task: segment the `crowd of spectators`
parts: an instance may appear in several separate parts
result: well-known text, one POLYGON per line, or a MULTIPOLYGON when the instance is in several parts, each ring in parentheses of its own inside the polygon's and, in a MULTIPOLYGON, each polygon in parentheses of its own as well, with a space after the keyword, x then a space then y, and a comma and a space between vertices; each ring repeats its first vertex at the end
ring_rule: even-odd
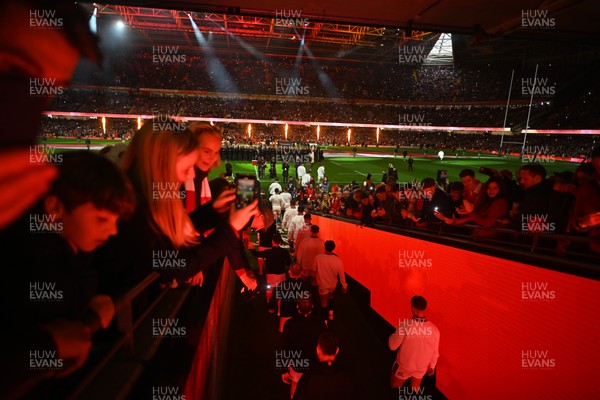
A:
MULTIPOLYGON (((435 101, 451 102, 456 101, 480 101, 505 99, 508 93, 513 66, 507 64, 459 65, 416 65, 399 63, 366 63, 324 62, 317 66, 309 60, 298 60, 291 58, 266 59, 262 61, 247 56, 209 58, 195 54, 186 53, 183 49, 159 46, 152 49, 123 53, 109 53, 102 72, 81 69, 74 74, 73 83, 136 88, 151 88, 273 95, 278 94, 288 95, 290 91, 282 89, 293 79, 301 79, 291 84, 307 89, 299 92, 307 96, 315 97, 386 100, 404 100, 412 102, 435 101), (166 51, 171 51, 170 57, 155 54, 166 51), (222 66, 220 73, 215 66, 217 62, 222 66)), ((577 65, 545 65, 539 69, 538 78, 549 80, 547 84, 557 86, 581 72, 577 65)), ((513 85, 515 89, 521 87, 523 79, 533 78, 534 69, 522 66, 515 74, 513 85)), ((515 90, 515 98, 522 98, 521 90, 515 90)))
MULTIPOLYGON (((402 148, 418 148, 431 155, 436 153, 439 149, 450 150, 449 156, 463 155, 465 151, 499 152, 501 136, 489 133, 463 134, 434 131, 423 132, 407 130, 400 131, 388 129, 380 131, 379 144, 373 129, 357 128, 352 130, 350 144, 347 139, 347 129, 340 127, 321 127, 318 141, 316 137, 316 126, 290 125, 288 129, 288 135, 286 140, 284 124, 254 124, 249 138, 247 131, 247 125, 231 123, 222 124, 225 135, 226 146, 276 146, 283 143, 296 144, 310 144, 324 146, 346 145, 371 146, 398 146, 402 148)), ((41 134, 51 137, 64 137, 79 138, 84 137, 129 138, 137 128, 137 119, 106 118, 106 131, 103 131, 101 118, 91 119, 46 117, 42 121, 41 134)), ((570 158, 581 158, 589 148, 593 148, 598 142, 598 135, 547 135, 529 134, 527 138, 526 149, 532 149, 547 155, 570 158)), ((502 145, 503 152, 521 153, 521 146, 515 143, 502 145)), ((505 141, 523 143, 524 134, 505 136, 505 141)), ((222 159, 243 160, 243 157, 223 155, 222 159)))
MULTIPOLYGON (((483 167, 476 171, 464 168, 458 177, 428 177, 422 180, 398 181, 398 171, 390 164, 380 180, 368 175, 363 179, 346 184, 330 185, 325 175, 316 179, 299 167, 295 176, 290 176, 286 189, 299 204, 308 211, 354 218, 364 225, 370 225, 376 222, 392 225, 438 229, 441 224, 447 225, 446 230, 455 233, 466 232, 458 226, 468 224, 473 237, 507 240, 516 240, 522 243, 530 243, 531 237, 537 234, 563 234, 596 237, 600 214, 596 210, 598 169, 600 161, 600 145, 593 150, 591 162, 582 163, 574 173, 569 171, 556 172, 551 177, 540 163, 525 164, 516 171, 503 170, 499 171, 483 167), (310 179, 302 179, 307 173, 310 179)), ((573 250, 600 252, 597 241, 588 245, 575 241, 561 239, 551 244, 556 251, 573 250)))

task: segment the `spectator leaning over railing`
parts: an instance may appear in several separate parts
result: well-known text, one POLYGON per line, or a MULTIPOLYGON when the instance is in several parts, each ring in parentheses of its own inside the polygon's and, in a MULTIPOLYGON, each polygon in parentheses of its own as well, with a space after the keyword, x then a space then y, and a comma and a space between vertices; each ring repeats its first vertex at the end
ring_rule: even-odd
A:
POLYGON ((589 237, 599 240, 590 244, 590 249, 596 253, 600 253, 600 145, 592 150, 591 159, 591 163, 594 169, 594 174, 593 179, 587 183, 583 183, 578 189, 571 217, 571 226, 578 231, 587 233, 589 237))
POLYGON ((546 170, 541 164, 528 164, 519 169, 519 174, 520 184, 524 191, 524 195, 519 205, 518 214, 512 222, 510 226, 524 233, 532 233, 529 231, 537 231, 537 229, 531 229, 528 227, 537 227, 539 222, 549 218, 549 206, 552 193, 552 184, 546 177, 546 170))
POLYGON ((452 216, 453 212, 452 204, 448 196, 442 190, 437 187, 434 178, 424 178, 421 184, 423 186, 421 191, 410 192, 409 207, 408 209, 403 209, 402 214, 403 218, 408 218, 414 221, 418 227, 426 227, 429 223, 439 221, 435 214, 438 212, 448 217, 452 216))
MULTIPOLYGON (((499 177, 492 177, 485 183, 473 212, 460 218, 453 217, 451 218, 444 216, 439 212, 435 213, 435 216, 446 223, 451 225, 472 222, 484 228, 498 227, 502 227, 501 219, 507 215, 508 207, 505 195, 505 189, 499 177)), ((474 232, 474 236, 479 237, 496 235, 493 230, 479 229, 474 232)))
MULTIPOLYGON (((124 157, 122 166, 132 181, 138 198, 138 207, 133 217, 119 227, 119 233, 108 241, 100 248, 96 262, 105 286, 111 293, 125 290, 137 283, 153 270, 159 272, 163 283, 170 283, 174 279, 184 281, 194 276, 200 271, 212 265, 234 248, 241 251, 240 232, 256 212, 257 202, 239 210, 231 208, 229 218, 216 226, 211 234, 205 239, 201 239, 183 205, 180 187, 186 180, 194 178, 194 166, 199 156, 197 135, 186 129, 175 131, 180 125, 175 121, 168 121, 173 130, 158 130, 150 120, 135 134, 124 157)), ((231 265, 242 281, 250 290, 256 288, 256 281, 245 269, 243 265, 231 265)))
POLYGON ((31 209, 1 234, 0 242, 5 253, 21 248, 18 268, 11 268, 9 284, 0 294, 0 317, 3 322, 3 359, 11 365, 3 372, 0 387, 7 398, 11 398, 10 391, 23 383, 49 378, 65 377, 84 365, 90 351, 92 335, 98 328, 107 328, 115 312, 114 304, 110 297, 98 291, 98 277, 91 264, 92 254, 98 246, 117 233, 117 221, 132 214, 135 207, 135 198, 131 184, 122 172, 112 162, 97 154, 85 152, 61 154, 58 178, 54 181, 48 194, 31 209), (36 361, 31 355, 31 351, 47 352, 55 355, 39 357, 41 363, 61 362, 54 368, 31 368, 36 361))
POLYGON ((477 202, 479 196, 482 190, 483 185, 480 181, 476 179, 474 171, 470 169, 463 169, 459 175, 464 186, 463 197, 463 206, 458 213, 464 214, 468 214, 472 211, 474 206, 477 202))

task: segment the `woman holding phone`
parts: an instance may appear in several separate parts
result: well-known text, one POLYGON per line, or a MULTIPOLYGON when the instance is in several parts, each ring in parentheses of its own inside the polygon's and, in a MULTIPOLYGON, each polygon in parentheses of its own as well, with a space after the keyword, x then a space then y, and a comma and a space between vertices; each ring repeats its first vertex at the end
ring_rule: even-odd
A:
POLYGON ((483 228, 474 231, 473 235, 477 237, 491 237, 499 234, 491 229, 483 229, 486 228, 503 227, 500 221, 508 212, 508 205, 504 186, 500 177, 492 177, 484 184, 480 198, 477 203, 473 212, 461 218, 449 218, 444 216, 440 213, 436 213, 436 217, 451 225, 457 225, 471 222, 483 228))
MULTIPOLYGON (((186 211, 184 203, 186 193, 180 189, 185 181, 194 178, 194 166, 199 156, 197 135, 176 121, 158 124, 149 121, 135 134, 122 161, 122 167, 133 183, 138 199, 138 206, 133 217, 119 227, 119 233, 99 249, 99 256, 96 261, 102 277, 102 282, 108 291, 113 293, 125 290, 137 283, 153 270, 159 272, 164 283, 177 279, 185 281, 216 262, 236 247, 240 247, 239 233, 257 211, 257 200, 237 211, 232 203, 229 217, 216 226, 210 235, 202 239, 186 211)), ((256 288, 256 280, 240 265, 232 265, 235 271, 245 285, 252 290, 256 288)))

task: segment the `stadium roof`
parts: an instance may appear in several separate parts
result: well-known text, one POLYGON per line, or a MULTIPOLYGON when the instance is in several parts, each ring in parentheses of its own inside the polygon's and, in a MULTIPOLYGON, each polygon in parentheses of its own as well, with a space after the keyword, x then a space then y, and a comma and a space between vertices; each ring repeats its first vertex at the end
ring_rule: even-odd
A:
POLYGON ((360 1, 338 0, 285 0, 238 0, 234 2, 218 0, 185 0, 171 1, 124 0, 116 2, 103 3, 98 6, 98 27, 117 18, 123 19, 132 30, 133 43, 140 46, 171 45, 197 47, 188 13, 192 16, 199 29, 219 52, 237 52, 250 49, 258 53, 271 56, 296 56, 303 39, 316 58, 385 62, 392 62, 398 58, 398 47, 423 45, 428 54, 442 33, 469 35, 464 49, 454 47, 454 51, 487 56, 494 55, 503 60, 508 56, 519 58, 525 46, 529 58, 537 51, 558 56, 591 48, 593 53, 597 54, 597 36, 600 30, 597 20, 600 9, 599 0, 428 0, 366 0, 360 1), (540 49, 539 41, 545 44, 540 49))

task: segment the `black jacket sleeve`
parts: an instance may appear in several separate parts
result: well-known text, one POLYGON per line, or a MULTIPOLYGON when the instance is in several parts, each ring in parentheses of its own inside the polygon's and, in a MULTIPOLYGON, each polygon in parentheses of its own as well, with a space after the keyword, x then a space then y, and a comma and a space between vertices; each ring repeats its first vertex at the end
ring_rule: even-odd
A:
MULTIPOLYGON (((146 215, 141 211, 128 221, 120 224, 118 234, 110 239, 97 250, 94 265, 99 272, 101 290, 112 295, 119 294, 126 291, 146 277, 150 272, 160 272, 161 280, 166 282, 175 279, 185 280, 195 275, 200 271, 215 265, 217 261, 230 253, 235 254, 241 254, 241 245, 235 233, 229 224, 222 223, 215 227, 214 231, 198 245, 175 249, 169 238, 153 229, 146 215)), ((240 269, 243 265, 231 263, 234 269, 240 269)))
POLYGON ((213 201, 211 201, 198 207, 193 211, 189 215, 194 225, 199 231, 203 231, 214 228, 216 226, 222 221, 222 219, 213 207, 213 201))

